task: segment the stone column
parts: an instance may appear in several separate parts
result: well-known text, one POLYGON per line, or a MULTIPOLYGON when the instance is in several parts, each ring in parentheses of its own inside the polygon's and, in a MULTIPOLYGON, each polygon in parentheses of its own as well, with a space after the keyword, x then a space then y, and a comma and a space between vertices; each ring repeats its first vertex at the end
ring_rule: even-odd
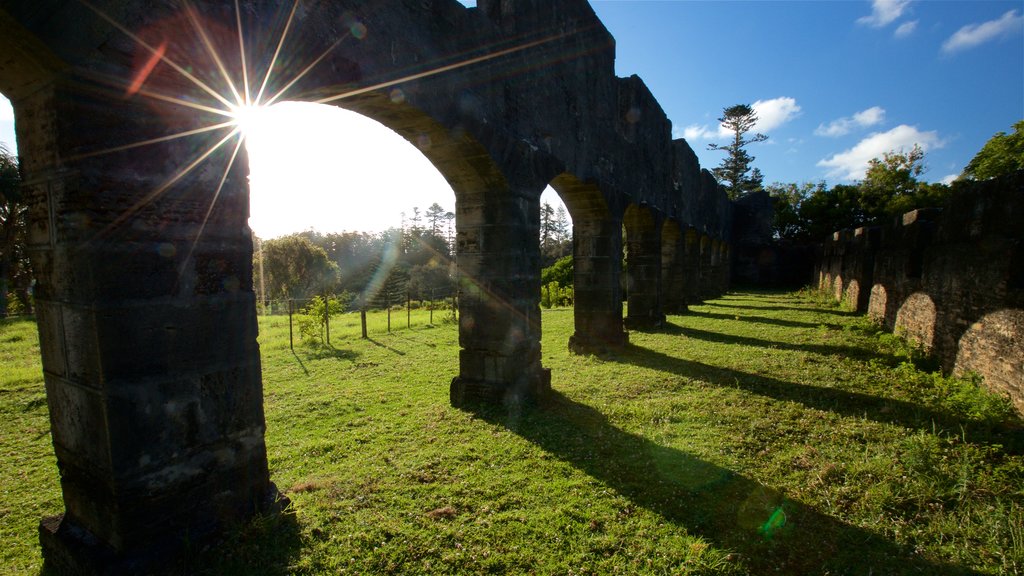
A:
POLYGON ((663 309, 666 314, 683 314, 687 309, 685 290, 684 251, 684 237, 678 224, 672 221, 666 221, 663 226, 662 241, 662 287, 663 309))
POLYGON ((700 289, 700 234, 693 228, 689 228, 685 231, 683 243, 683 268, 684 290, 685 297, 688 304, 698 303, 702 301, 700 289))
POLYGON ((713 298, 716 296, 712 287, 713 283, 712 256, 712 239, 705 234, 700 236, 699 247, 699 292, 702 300, 713 298))
POLYGON ((541 325, 540 316, 540 256, 539 239, 541 190, 524 186, 493 190, 477 194, 465 193, 457 199, 456 215, 459 288, 460 374, 451 382, 450 399, 453 406, 461 407, 476 402, 499 403, 514 407, 541 398, 550 390, 550 371, 542 368, 540 352, 541 325))
POLYGON ((650 209, 631 206, 627 211, 624 220, 626 231, 627 295, 628 303, 625 324, 627 328, 643 329, 661 326, 666 321, 661 306, 661 228, 650 209))
POLYGON ((233 145, 218 150, 190 174, 174 177, 223 132, 104 154, 103 150, 146 140, 171 127, 183 130, 209 119, 193 114, 159 114, 149 106, 92 97, 91 92, 49 87, 17 102, 20 151, 25 159, 30 205, 30 252, 37 278, 38 324, 53 443, 60 472, 65 514, 44 520, 39 528, 44 558, 58 573, 146 573, 161 567, 187 546, 198 547, 219 537, 227 527, 273 508, 277 492, 268 477, 260 361, 252 281, 252 248, 248 225, 247 167, 242 153, 227 171, 233 145))
POLYGON ((622 266, 622 223, 616 218, 595 218, 574 223, 573 230, 574 265, 574 308, 575 332, 569 342, 570 350, 578 353, 599 352, 624 346, 628 341, 628 335, 623 329, 621 278, 622 266))

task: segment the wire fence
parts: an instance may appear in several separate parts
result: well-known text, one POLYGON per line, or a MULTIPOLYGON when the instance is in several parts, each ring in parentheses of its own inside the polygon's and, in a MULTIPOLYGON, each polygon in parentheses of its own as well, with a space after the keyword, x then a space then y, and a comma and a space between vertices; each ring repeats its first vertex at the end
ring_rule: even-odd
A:
POLYGON ((441 324, 458 324, 458 300, 456 295, 438 299, 416 300, 406 296, 404 303, 389 304, 381 308, 373 308, 353 302, 349 294, 327 294, 310 298, 301 299, 271 300, 258 304, 258 314, 266 316, 288 316, 289 344, 294 349, 296 338, 306 341, 321 341, 330 347, 332 327, 350 334, 356 327, 362 338, 369 338, 370 333, 388 333, 401 328, 409 329, 416 325, 427 326, 441 324))

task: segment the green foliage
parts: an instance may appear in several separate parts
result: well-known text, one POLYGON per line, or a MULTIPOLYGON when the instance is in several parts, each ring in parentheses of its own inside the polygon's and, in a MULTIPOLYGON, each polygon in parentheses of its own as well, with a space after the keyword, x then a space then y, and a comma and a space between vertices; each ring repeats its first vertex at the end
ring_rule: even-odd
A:
POLYGON ((746 194, 760 190, 763 177, 758 169, 751 170, 751 165, 754 159, 745 149, 748 145, 768 140, 766 135, 757 133, 749 137, 744 136, 756 125, 757 115, 751 106, 744 104, 738 104, 724 109, 722 117, 718 119, 721 125, 733 133, 733 141, 726 145, 710 144, 707 149, 725 151, 726 155, 720 166, 713 171, 720 184, 726 191, 730 199, 736 199, 746 194))
POLYGON ((1012 134, 1000 132, 993 136, 982 148, 968 164, 959 179, 986 180, 1009 174, 1024 169, 1024 119, 1013 125, 1014 130, 1012 134))
POLYGON ((572 239, 569 230, 568 217, 563 207, 559 206, 557 210, 545 201, 541 207, 540 246, 541 250, 542 265, 546 267, 551 265, 557 260, 571 254, 572 248, 572 239))
POLYGON ((301 339, 306 343, 311 345, 324 344, 327 319, 328 315, 337 315, 346 311, 353 299, 353 294, 344 292, 336 296, 328 296, 326 300, 321 296, 316 296, 301 310, 298 323, 301 339))
POLYGON ((254 254, 254 266, 258 273, 262 265, 265 286, 271 299, 304 299, 321 292, 333 289, 337 283, 338 275, 338 266, 329 260, 325 251, 301 235, 297 234, 276 239, 263 241, 254 254))
POLYGON ((542 286, 546 286, 552 282, 556 282, 563 286, 574 286, 573 259, 573 255, 567 255, 555 261, 553 265, 543 269, 541 275, 541 282, 542 286))
POLYGON ((26 247, 27 235, 27 204, 23 196, 22 183, 18 159, 0 144, 0 317, 4 316, 11 305, 30 312, 32 303, 28 293, 32 275, 26 247), (9 293, 13 294, 18 304, 9 299, 9 293))
POLYGON ((562 307, 568 307, 573 305, 574 292, 572 286, 561 286, 558 281, 553 281, 542 286, 541 293, 541 305, 543 308, 562 307))
POLYGON ((31 313, 31 308, 25 305, 14 292, 9 292, 6 296, 6 315, 11 316, 17 316, 31 313))
POLYGON ((840 184, 828 189, 824 182, 796 184, 775 183, 765 188, 775 201, 774 237, 785 240, 820 241, 838 230, 855 228, 900 215, 917 208, 940 207, 947 202, 951 193, 950 187, 943 184, 918 182, 918 177, 926 170, 923 163, 924 153, 920 147, 915 146, 909 153, 891 152, 872 160, 864 180, 856 185, 840 184))

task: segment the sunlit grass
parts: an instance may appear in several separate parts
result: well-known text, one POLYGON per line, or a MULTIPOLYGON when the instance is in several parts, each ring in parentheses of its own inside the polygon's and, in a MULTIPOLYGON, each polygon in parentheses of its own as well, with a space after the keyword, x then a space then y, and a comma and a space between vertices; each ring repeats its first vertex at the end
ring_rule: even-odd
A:
MULTIPOLYGON (((448 384, 457 371, 457 328, 435 312, 434 326, 427 326, 426 311, 414 311, 410 330, 404 312, 393 312, 390 335, 383 314, 371 314, 368 340, 359 339, 358 314, 332 317, 332 347, 288 344, 287 316, 260 318, 271 478, 293 503, 289 515, 255 521, 214 554, 190 559, 184 569, 212 574, 463 573, 613 574, 900 574, 1020 573, 1024 568, 1024 458, 1020 424, 1006 403, 978 391, 972 382, 944 378, 918 370, 905 346, 846 311, 787 294, 732 294, 673 317, 665 331, 631 334, 629 349, 605 357, 569 355, 565 345, 572 330, 572 310, 544 311, 543 363, 553 370, 554 399, 538 409, 461 411, 448 406, 448 384)), ((0 470, 4 571, 34 573, 39 561, 35 525, 40 516, 61 511, 41 382, 26 382, 7 359, 39 369, 33 326, 21 321, 0 327, 1 453, 18 457, 0 470)))

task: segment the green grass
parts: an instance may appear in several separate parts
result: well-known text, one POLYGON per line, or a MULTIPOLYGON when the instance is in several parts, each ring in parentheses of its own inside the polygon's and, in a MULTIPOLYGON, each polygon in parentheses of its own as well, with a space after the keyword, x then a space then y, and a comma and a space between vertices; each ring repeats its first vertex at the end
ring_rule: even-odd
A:
MULTIPOLYGON (((913 349, 850 313, 807 295, 741 293, 710 301, 653 333, 632 332, 628 349, 602 357, 570 355, 565 346, 572 329, 572 310, 544 310, 543 362, 553 373, 554 398, 538 409, 460 411, 448 406, 448 384, 457 371, 458 336, 454 324, 425 325, 426 312, 414 312, 412 330, 405 329, 405 313, 393 313, 393 333, 386 334, 382 315, 371 317, 370 340, 360 340, 357 315, 331 319, 332 347, 288 346, 287 317, 260 319, 271 477, 292 502, 289 514, 259 519, 231 536, 229 543, 183 568, 208 574, 471 573, 602 574, 1024 574, 1024 434, 1008 403, 980 391, 974 381, 945 378, 927 371, 913 349)), ((61 510, 32 324, 17 321, 0 324, 0 411, 2 572, 37 573, 40 561, 36 532, 38 518, 61 510)))

